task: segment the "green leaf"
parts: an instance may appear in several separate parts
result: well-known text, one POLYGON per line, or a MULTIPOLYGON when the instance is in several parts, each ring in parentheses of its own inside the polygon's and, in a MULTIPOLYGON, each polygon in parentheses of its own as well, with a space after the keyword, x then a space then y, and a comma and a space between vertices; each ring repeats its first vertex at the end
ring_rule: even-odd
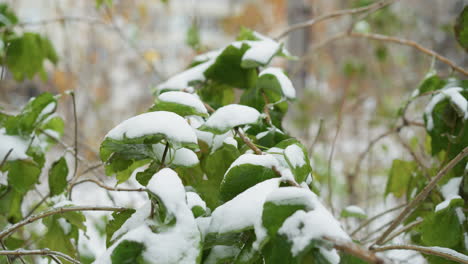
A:
POLYGON ((45 72, 43 66, 44 61, 48 60, 55 64, 58 60, 58 56, 50 41, 46 38, 36 33, 26 33, 21 36, 18 36, 11 39, 6 60, 6 64, 13 74, 14 78, 19 81, 26 78, 31 79, 38 73, 45 72))
POLYGON ((152 162, 149 166, 148 168, 143 171, 137 173, 136 178, 138 182, 144 186, 146 186, 153 176, 158 170, 160 168, 160 164, 157 162, 152 162))
POLYGON ((111 7, 113 4, 113 0, 96 0, 96 8, 101 8, 103 6, 111 7))
POLYGON ((251 77, 249 75, 253 73, 256 74, 256 69, 245 69, 241 67, 241 62, 243 54, 249 49, 249 45, 244 44, 239 48, 237 48, 232 45, 230 45, 224 49, 222 53, 218 56, 213 65, 210 66, 204 73, 205 77, 209 79, 218 82, 218 83, 227 85, 242 89, 245 89, 249 87, 249 81, 251 77))
POLYGON ((7 219, 7 221, 11 223, 15 223, 19 221, 23 218, 21 210, 21 206, 24 194, 17 191, 9 186, 0 185, 0 218, 3 214, 7 219))
POLYGON ((406 161, 395 159, 392 164, 389 175, 385 191, 385 195, 391 193, 398 198, 403 196, 403 194, 407 193, 407 189, 410 181, 417 168, 417 164, 413 162, 406 161))
POLYGON ((155 103, 149 111, 167 111, 175 113, 181 116, 185 116, 196 115, 205 117, 209 116, 207 110, 200 99, 195 95, 189 93, 177 91, 169 91, 163 93, 159 95, 155 103))
POLYGON ((263 207, 262 220, 262 225, 267 229, 268 235, 272 237, 276 236, 277 232, 281 227, 286 219, 292 215, 299 210, 304 210, 304 211, 308 209, 306 204, 300 202, 300 200, 290 200, 282 202, 281 201, 275 202, 269 201, 265 202, 263 207))
POLYGON ((229 104, 234 103, 235 99, 234 90, 231 86, 214 82, 209 82, 204 85, 202 89, 197 90, 198 93, 202 101, 206 103, 215 109, 229 104))
POLYGON ((48 179, 49 183, 50 195, 53 196, 61 194, 66 188, 67 184, 68 166, 66 161, 64 157, 61 157, 61 158, 53 163, 50 170, 49 171, 49 175, 48 179))
POLYGON ((28 191, 33 188, 33 187, 38 181, 41 170, 34 164, 29 161, 16 160, 8 162, 7 166, 8 172, 8 181, 9 185, 13 188, 19 193, 25 194, 28 191))
POLYGON ((107 223, 106 228, 106 246, 109 247, 112 245, 112 240, 111 240, 114 233, 119 229, 120 229, 127 219, 131 217, 136 211, 137 210, 132 209, 128 209, 120 212, 116 212, 112 213, 112 219, 107 223))
POLYGON ((270 168, 258 165, 248 164, 242 164, 233 167, 226 173, 220 187, 220 197, 222 201, 227 201, 233 198, 242 192, 255 185, 258 183, 278 176, 275 171, 270 168))
POLYGON ((266 263, 280 263, 297 264, 301 264, 300 260, 292 255, 291 250, 291 244, 285 236, 280 235, 278 236, 274 236, 262 249, 262 253, 264 257, 266 263))
POLYGON ((117 247, 112 251, 111 258, 112 264, 128 264, 132 263, 139 264, 144 264, 144 261, 142 257, 142 254, 145 248, 144 244, 133 241, 125 240, 120 242, 117 247))
POLYGON ((367 216, 366 214, 361 212, 357 210, 354 210, 354 208, 350 206, 349 206, 345 208, 341 211, 341 217, 347 218, 352 217, 360 219, 364 219, 368 217, 367 216))
POLYGON ((257 88, 268 96, 271 103, 277 102, 279 99, 284 98, 291 99, 295 98, 295 90, 290 80, 283 71, 278 68, 271 67, 266 69, 261 72, 259 77, 257 81, 257 88))
POLYGON ((465 6, 457 18, 455 22, 454 28, 455 36, 457 40, 461 47, 465 49, 466 52, 468 52, 468 5, 465 5, 465 6))
POLYGON ((308 157, 307 151, 303 145, 299 143, 295 143, 286 147, 284 151, 284 156, 290 168, 294 175, 295 179, 299 184, 305 181, 307 177, 312 171, 312 169, 310 165, 310 161, 308 157))
POLYGON ((43 248, 48 248, 52 250, 61 252, 70 256, 73 258, 77 258, 77 252, 72 240, 73 238, 76 242, 78 239, 78 229, 74 225, 70 225, 66 228, 67 223, 64 223, 65 219, 64 219, 59 215, 54 215, 47 218, 43 218, 42 222, 47 228, 46 234, 42 236, 42 238, 39 242, 39 246, 43 248))
POLYGON ((449 205, 448 207, 442 210, 433 213, 425 217, 423 222, 420 227, 422 241, 425 245, 430 246, 438 246, 443 247, 452 248, 456 246, 462 241, 463 237, 463 228, 458 217, 456 210, 458 203, 454 203, 449 205))
POLYGON ((0 3, 0 18, 1 16, 0 23, 0 28, 2 28, 6 26, 9 26, 14 25, 18 23, 18 19, 17 17, 11 8, 5 3, 0 3))
POLYGON ((14 135, 19 135, 25 137, 30 137, 31 134, 39 124, 55 111, 56 105, 56 99, 51 93, 43 93, 36 97, 31 99, 23 108, 20 114, 11 117, 6 120, 5 125, 6 130, 7 134, 14 135))
POLYGON ((241 26, 240 31, 237 36, 236 39, 237 41, 248 40, 255 41, 260 39, 256 36, 255 36, 254 32, 250 29, 243 26, 241 26))
POLYGON ((438 90, 443 88, 447 83, 447 81, 440 78, 435 71, 430 71, 425 77, 423 81, 421 83, 418 88, 418 95, 420 95, 429 92, 438 90))

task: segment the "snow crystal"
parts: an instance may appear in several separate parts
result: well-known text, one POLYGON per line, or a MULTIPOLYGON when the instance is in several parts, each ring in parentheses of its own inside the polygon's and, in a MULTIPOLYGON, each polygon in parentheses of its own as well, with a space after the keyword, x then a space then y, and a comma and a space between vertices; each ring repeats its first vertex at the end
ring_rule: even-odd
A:
POLYGON ((240 156, 234 161, 226 172, 227 175, 230 170, 230 169, 236 166, 242 165, 245 164, 249 164, 262 166, 270 168, 274 167, 278 167, 279 163, 278 162, 272 155, 268 154, 263 155, 249 154, 244 154, 240 156))
POLYGON ((262 214, 264 201, 268 194, 279 187, 280 179, 274 178, 259 183, 241 193, 231 200, 218 207, 213 211, 208 232, 211 233, 219 233, 221 234, 233 231, 242 230, 254 226, 257 239, 264 237, 266 233, 261 223, 261 216, 262 214))
POLYGON ((206 204, 197 193, 193 192, 187 192, 186 195, 187 202, 188 206, 190 209, 196 206, 200 206, 202 208, 206 211, 206 204))
POLYGON ((0 128, 0 161, 2 161, 10 150, 10 149, 14 149, 13 150, 8 157, 7 161, 8 160, 28 159, 26 152, 28 148, 28 142, 17 136, 7 135, 6 132, 5 128, 0 128))
POLYGON ((424 113, 427 119, 427 128, 429 131, 433 129, 434 123, 432 115, 432 111, 437 104, 443 100, 448 98, 454 107, 463 115, 464 119, 468 119, 468 102, 460 93, 463 89, 460 87, 453 87, 445 89, 439 91, 441 92, 432 97, 426 108, 424 113))
POLYGON ((215 59, 210 59, 210 60, 195 66, 172 77, 165 82, 159 85, 157 88, 159 91, 168 90, 182 90, 191 88, 192 87, 188 84, 193 81, 204 81, 205 79, 204 72, 214 63, 215 59))
POLYGON ((164 111, 157 111, 155 112, 150 112, 141 114, 130 118, 124 121, 109 131, 105 137, 108 137, 117 140, 122 140, 125 138, 136 138, 153 134, 164 134, 169 139, 177 142, 192 143, 197 143, 197 138, 195 133, 185 119, 175 113, 164 111))
POLYGON ((216 129, 221 131, 225 131, 237 126, 254 123, 256 123, 260 116, 260 113, 254 108, 243 105, 234 104, 230 104, 222 107, 216 110, 208 119, 205 124, 205 126, 216 129))
POLYGON ((355 205, 351 205, 349 206, 348 206, 344 209, 346 212, 362 215, 366 215, 365 211, 361 208, 355 205))
POLYGON ((263 75, 270 74, 276 77, 281 87, 284 96, 289 99, 292 99, 296 97, 296 92, 291 81, 285 74, 282 70, 281 68, 274 67, 270 67, 268 68, 267 68, 261 72, 260 71, 259 78, 263 75))
POLYGON ((169 91, 171 92, 166 92, 159 95, 158 99, 163 102, 169 102, 176 103, 189 106, 190 107, 194 108, 197 112, 201 113, 206 114, 208 113, 206 108, 203 103, 199 98, 197 95, 192 94, 184 92, 176 91, 169 91))
POLYGON ((301 167, 305 165, 306 163, 303 151, 298 145, 294 144, 293 144, 284 149, 284 153, 286 157, 291 164, 293 168, 301 167))
POLYGON ((295 256, 305 249, 313 239, 320 239, 324 236, 330 237, 346 241, 350 241, 349 237, 340 226, 340 224, 317 199, 314 199, 314 208, 312 211, 306 212, 302 210, 296 211, 293 215, 286 219, 279 230, 279 234, 285 235, 292 244, 292 254, 295 256))

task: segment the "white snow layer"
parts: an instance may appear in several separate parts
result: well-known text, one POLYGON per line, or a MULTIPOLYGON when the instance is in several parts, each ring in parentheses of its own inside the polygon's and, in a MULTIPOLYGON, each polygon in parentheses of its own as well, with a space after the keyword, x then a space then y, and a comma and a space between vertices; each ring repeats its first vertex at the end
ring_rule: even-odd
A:
POLYGON ((445 200, 437 205, 435 209, 436 212, 445 209, 450 203, 452 199, 461 199, 461 197, 458 193, 459 191, 459 187, 462 181, 462 177, 455 177, 451 179, 445 184, 445 185, 441 187, 441 191, 443 196, 444 196, 445 200))
POLYGON ((263 75, 270 74, 276 77, 281 87, 283 95, 288 99, 292 99, 296 97, 296 92, 291 81, 286 75, 281 68, 273 67, 269 67, 260 72, 259 77, 263 75))
POLYGON ((205 79, 204 72, 214 63, 215 59, 210 59, 210 60, 195 66, 187 70, 175 75, 157 87, 158 91, 167 90, 182 90, 189 89, 192 87, 188 84, 193 81, 204 81, 205 79))
POLYGON ((233 167, 245 164, 249 164, 262 166, 270 168, 274 167, 278 167, 279 165, 278 161, 272 155, 268 154, 263 155, 259 155, 247 153, 240 156, 234 161, 226 172, 225 176, 233 167))
POLYGON ((11 161, 12 160, 25 159, 29 159, 26 153, 28 146, 28 142, 17 136, 7 135, 5 128, 0 128, 0 161, 4 159, 8 152, 13 149, 9 156, 7 160, 11 161))
POLYGON ((208 256, 204 262, 202 263, 207 264, 214 264, 221 263, 222 260, 231 257, 235 256, 240 252, 240 248, 239 248, 235 246, 231 246, 215 245, 211 250, 208 256))
POLYGON ((251 107, 243 105, 235 104, 231 104, 222 107, 216 110, 208 119, 204 125, 208 127, 217 129, 221 131, 225 131, 232 128, 237 126, 249 124, 256 123, 260 116, 260 113, 255 109, 251 107))
POLYGON ((242 61, 255 61, 260 63, 264 65, 268 64, 272 57, 279 51, 281 47, 280 43, 267 38, 257 41, 242 41, 251 47, 243 54, 242 61))
MULTIPOLYGON (((149 263, 160 263, 177 264, 175 263, 190 264, 195 263, 200 253, 201 236, 196 222, 191 211, 188 206, 185 195, 185 191, 181 181, 177 174, 169 168, 165 168, 154 175, 147 186, 149 190, 160 198, 168 211, 176 217, 176 224, 169 227, 160 233, 154 233, 146 223, 140 221, 140 224, 132 223, 133 228, 121 237, 102 255, 93 263, 98 264, 111 264, 111 255, 119 243, 125 240, 134 241, 144 244, 145 248, 142 254, 143 260, 149 263)), ((129 219, 133 219, 137 218, 141 221, 146 221, 144 217, 133 216, 129 219)))
POLYGON ((365 211, 361 208, 355 205, 351 205, 347 206, 344 210, 344 211, 355 214, 362 215, 366 215, 365 211))
POLYGON ((197 143, 197 138, 193 128, 189 125, 185 119, 175 113, 164 111, 158 111, 152 112, 145 113, 129 118, 118 125, 108 132, 107 137, 117 140, 121 140, 125 138, 135 138, 153 134, 164 134, 168 139, 176 142, 191 143, 197 143))
POLYGON ((430 101, 426 107, 424 113, 426 117, 427 121, 427 128, 429 131, 433 129, 434 123, 432 113, 435 106, 440 102, 448 98, 457 111, 462 115, 465 120, 468 119, 468 102, 460 93, 463 89, 460 87, 453 87, 447 88, 439 91, 439 93, 432 97, 430 101))
POLYGON ((186 195, 187 203, 189 208, 191 209, 196 206, 199 206, 205 210, 207 209, 206 204, 197 193, 193 192, 187 192, 186 195))
MULTIPOLYGON (((181 148, 176 150, 174 155, 174 149, 170 148, 165 159, 164 163, 169 163, 173 165, 181 166, 186 167, 192 167, 198 164, 199 162, 197 155, 192 150, 185 148, 181 148)), ((161 161, 163 154, 164 154, 165 144, 158 143, 153 145, 153 150, 157 158, 161 161)))
POLYGON ((262 214, 264 201, 268 194, 279 187, 280 182, 280 178, 274 178, 259 183, 241 193, 231 200, 218 207, 213 211, 210 224, 208 229, 208 233, 217 233, 221 234, 233 231, 243 230, 251 227, 255 227, 255 233, 257 238, 257 242, 263 240, 266 235, 266 231, 261 224, 261 216, 262 214))
MULTIPOLYGON (((309 192, 301 194, 303 198, 302 199, 307 198, 313 206, 313 210, 308 212, 301 210, 297 211, 291 216, 285 220, 278 232, 286 236, 292 243, 292 253, 295 256, 305 249, 313 239, 320 239, 324 236, 326 236, 346 241, 350 241, 349 236, 344 232, 339 223, 327 209, 323 206, 314 193, 309 192)), ((277 197, 288 200, 288 197, 302 197, 296 193, 296 190, 290 189, 290 191, 286 191, 277 197)), ((277 199, 276 201, 281 201, 277 199)), ((287 187, 291 188, 295 187, 287 187)))
POLYGON ((294 144, 290 145, 284 149, 284 154, 289 162, 290 162, 292 167, 295 168, 304 166, 306 163, 305 156, 303 151, 298 145, 294 144))
POLYGON ((168 91, 170 92, 166 92, 159 95, 158 99, 163 102, 167 102, 176 103, 188 106, 194 108, 197 112, 201 113, 206 114, 208 113, 206 108, 203 103, 199 98, 197 95, 191 94, 186 92, 174 91, 168 91))

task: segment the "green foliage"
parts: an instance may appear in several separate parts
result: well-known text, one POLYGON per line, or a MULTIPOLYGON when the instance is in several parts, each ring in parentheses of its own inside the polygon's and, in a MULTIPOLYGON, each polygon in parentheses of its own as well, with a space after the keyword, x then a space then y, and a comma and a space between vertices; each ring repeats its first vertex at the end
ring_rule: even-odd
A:
POLYGON ((195 50, 199 50, 201 46, 199 28, 197 23, 192 23, 190 27, 188 29, 186 35, 186 42, 188 46, 195 50))
POLYGON ((106 228, 106 246, 109 247, 112 245, 112 237, 115 232, 116 231, 124 224, 126 220, 132 216, 135 212, 135 210, 133 209, 128 209, 128 210, 117 212, 112 213, 112 219, 107 223, 106 228))
POLYGON ((66 188, 67 184, 68 166, 66 161, 64 157, 61 157, 61 158, 53 163, 50 170, 49 171, 49 175, 48 179, 49 181, 50 195, 53 195, 52 196, 61 194, 66 188))
POLYGON ((410 185, 410 182, 417 168, 416 162, 412 162, 395 159, 392 164, 388 178, 388 181, 386 187, 385 195, 392 193, 396 197, 401 197, 408 192, 408 189, 410 185))
POLYGON ((142 252, 144 249, 144 245, 140 243, 133 241, 125 240, 119 244, 114 250, 112 253, 111 259, 113 264, 130 264, 128 263, 144 264, 144 262, 141 257, 142 252))
POLYGON ((463 9, 455 21, 454 30, 456 38, 461 47, 465 49, 468 53, 468 5, 465 5, 463 9))

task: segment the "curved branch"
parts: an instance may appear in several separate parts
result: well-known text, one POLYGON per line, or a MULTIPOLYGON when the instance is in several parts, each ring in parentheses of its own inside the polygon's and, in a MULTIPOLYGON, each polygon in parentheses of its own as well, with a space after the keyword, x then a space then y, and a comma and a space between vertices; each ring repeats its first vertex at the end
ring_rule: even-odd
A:
POLYGON ((329 241, 333 243, 335 249, 342 251, 346 253, 354 256, 360 259, 364 260, 368 263, 378 264, 382 264, 384 263, 383 259, 382 259, 375 255, 376 254, 372 251, 367 250, 361 247, 356 244, 350 242, 337 240, 329 237, 324 237, 324 239, 329 241))
POLYGON ((347 9, 336 11, 326 14, 317 17, 310 20, 292 25, 278 35, 275 39, 278 40, 284 37, 290 33, 294 31, 312 26, 322 21, 341 16, 354 14, 361 13, 371 10, 376 9, 374 10, 380 9, 391 4, 398 0, 394 0, 386 1, 385 0, 379 2, 362 7, 358 8, 351 9, 347 9))
POLYGON ((392 208, 391 208, 376 215, 368 219, 364 222, 351 233, 350 236, 354 236, 357 232, 363 228, 368 225, 375 220, 389 213, 397 210, 407 205, 405 204, 403 204, 396 207, 392 208))
POLYGON ((46 217, 54 215, 68 212, 81 211, 123 211, 127 209, 123 207, 118 207, 96 206, 72 206, 70 207, 63 207, 55 208, 51 210, 35 215, 29 217, 13 225, 12 225, 0 232, 0 240, 14 232, 20 228, 31 223, 46 217))
POLYGON ((433 177, 431 181, 424 188, 405 208, 392 223, 380 237, 376 240, 375 244, 380 245, 384 242, 387 237, 406 217, 410 213, 411 213, 414 208, 419 205, 419 203, 423 201, 436 186, 436 185, 441 178, 456 165, 464 158, 468 155, 468 147, 466 147, 454 158, 443 168, 439 171, 435 177, 433 177))
POLYGON ((246 145, 256 153, 254 154, 261 155, 263 154, 261 150, 251 142, 249 138, 247 138, 243 132, 237 127, 233 129, 235 130, 235 132, 239 135, 246 145))
POLYGON ((38 255, 58 257, 63 258, 63 259, 75 264, 80 264, 80 261, 77 260, 63 253, 57 251, 53 251, 49 249, 45 248, 45 249, 28 250, 24 249, 8 250, 2 250, 0 251, 0 255, 9 256, 17 256, 34 255, 38 255))
POLYGON ((385 246, 372 249, 372 251, 377 252, 381 252, 391 250, 412 250, 420 252, 426 254, 442 257, 450 260, 465 264, 468 264, 468 256, 467 256, 456 251, 448 248, 436 247, 427 247, 411 245, 391 245, 389 246, 385 246))
POLYGON ((468 70, 466 70, 457 65, 453 62, 447 58, 441 55, 434 51, 424 47, 414 41, 395 37, 378 34, 368 33, 364 33, 350 32, 349 36, 356 38, 364 38, 368 39, 381 41, 390 42, 412 47, 428 55, 429 55, 446 64, 456 71, 468 76, 468 70))

